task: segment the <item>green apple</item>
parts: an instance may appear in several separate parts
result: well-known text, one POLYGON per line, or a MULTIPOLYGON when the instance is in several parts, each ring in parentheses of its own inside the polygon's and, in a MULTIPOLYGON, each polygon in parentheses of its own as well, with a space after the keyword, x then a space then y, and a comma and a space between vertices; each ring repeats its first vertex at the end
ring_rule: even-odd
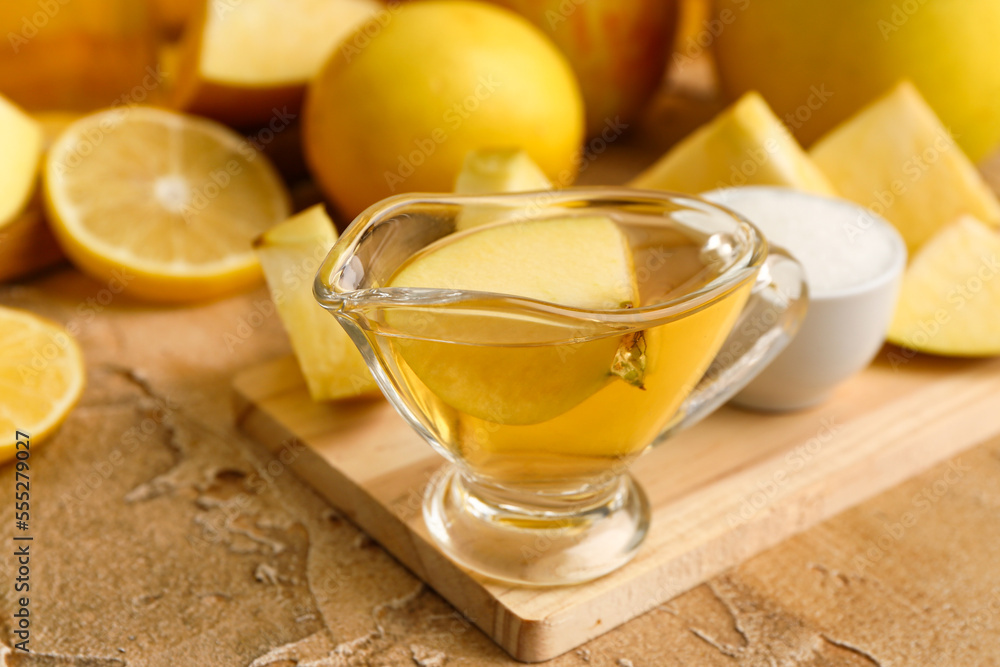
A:
POLYGON ((750 90, 758 90, 799 137, 807 145, 905 77, 911 79, 972 159, 979 160, 1000 144, 1000 29, 1000 3, 995 0, 843 0, 839 2, 808 2, 801 0, 715 0, 715 18, 718 28, 714 46, 721 82, 728 95, 734 98, 750 90))

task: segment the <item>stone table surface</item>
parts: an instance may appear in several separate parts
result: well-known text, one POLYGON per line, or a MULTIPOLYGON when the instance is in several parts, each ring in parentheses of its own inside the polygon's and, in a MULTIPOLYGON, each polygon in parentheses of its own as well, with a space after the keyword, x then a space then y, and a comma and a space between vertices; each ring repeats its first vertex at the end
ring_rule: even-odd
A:
MULTIPOLYGON (((32 451, 32 526, 31 655, 12 653, 13 469, 0 467, 0 619, 0 653, 10 666, 242 665, 265 666, 414 665, 420 667, 515 664, 507 655, 291 473, 233 427, 231 378, 246 366, 289 353, 288 343, 264 289, 214 303, 172 309, 134 302, 64 266, 27 282, 0 287, 1 304, 26 308, 75 327, 87 358, 88 384, 82 402, 51 441, 32 451)), ((772 549, 554 661, 558 667, 730 666, 1000 666, 1000 439, 981 445, 772 549), (904 528, 897 522, 907 511, 918 516, 915 525, 904 528)), ((598 155, 586 181, 633 170, 663 146, 649 141, 638 150, 598 155)), ((679 133, 687 122, 684 110, 662 108, 679 133)))

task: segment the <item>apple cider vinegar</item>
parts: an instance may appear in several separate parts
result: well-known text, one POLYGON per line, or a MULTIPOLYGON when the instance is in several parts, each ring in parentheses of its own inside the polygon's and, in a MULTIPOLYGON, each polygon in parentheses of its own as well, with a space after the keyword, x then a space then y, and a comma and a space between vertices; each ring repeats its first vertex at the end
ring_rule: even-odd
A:
MULTIPOLYGON (((592 485, 616 476, 664 430, 715 357, 747 300, 753 281, 745 281, 704 306, 684 310, 664 321, 612 330, 577 321, 571 326, 539 318, 514 320, 506 313, 493 319, 486 308, 441 307, 414 314, 402 329, 423 331, 420 339, 383 331, 369 334, 372 346, 392 369, 391 375, 419 409, 425 429, 457 461, 474 471, 479 478, 500 485, 532 486, 547 493, 571 493, 582 484, 592 485)), ((631 302, 615 305, 623 310, 669 301, 676 294, 691 294, 719 277, 706 246, 671 230, 613 223, 627 247, 631 302)), ((441 251, 478 230, 449 236, 412 259, 395 274, 400 277, 414 261, 441 251)))
POLYGON ((650 528, 650 502, 628 469, 642 451, 705 417, 738 391, 788 343, 805 313, 807 295, 801 267, 784 252, 772 252, 755 226, 726 209, 695 197, 622 188, 572 189, 477 196, 408 195, 389 199, 360 216, 337 242, 317 276, 314 290, 317 300, 338 319, 359 349, 384 394, 404 420, 449 462, 427 481, 422 506, 424 524, 435 545, 455 562, 486 577, 515 584, 562 585, 591 580, 619 568, 635 556, 650 528))

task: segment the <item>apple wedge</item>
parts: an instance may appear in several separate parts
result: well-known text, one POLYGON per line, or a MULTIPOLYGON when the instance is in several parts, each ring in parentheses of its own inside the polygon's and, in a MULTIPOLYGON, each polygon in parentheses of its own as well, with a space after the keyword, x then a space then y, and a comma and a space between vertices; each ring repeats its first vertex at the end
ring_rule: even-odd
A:
POLYGON ((906 348, 939 355, 973 357, 1000 355, 1000 233, 972 217, 964 217, 942 229, 926 243, 913 259, 905 275, 901 295, 888 337, 891 342, 906 348))
POLYGON ((912 255, 942 227, 967 214, 990 224, 1000 223, 1000 204, 975 167, 913 85, 905 81, 820 139, 809 153, 844 197, 869 208, 892 222, 903 236, 912 255))
MULTIPOLYGON (((481 195, 496 193, 523 192, 552 189, 552 182, 524 150, 516 149, 483 149, 472 151, 466 156, 462 170, 456 179, 455 190, 457 194, 481 195)), ((510 217, 509 211, 501 208, 484 205, 466 207, 456 221, 457 230, 463 230, 502 220, 510 217)))
POLYGON ((535 299, 572 307, 591 309, 611 309, 638 304, 638 290, 628 241, 621 229, 610 219, 603 217, 582 217, 520 222, 477 231, 429 248, 406 264, 392 279, 391 286, 457 289, 505 294, 535 299))
POLYGON ((341 399, 377 394, 379 390, 360 353, 341 326, 314 298, 312 287, 316 271, 337 238, 335 227, 320 204, 272 228, 255 240, 254 245, 279 315, 291 341, 292 347, 308 386, 311 397, 317 401, 341 399))
POLYGON ((24 210, 36 187, 44 140, 42 128, 37 122, 0 94, 0 145, 2 152, 0 159, 0 230, 10 223, 24 210))
POLYGON ((721 188, 748 185, 768 185, 785 186, 822 195, 836 195, 835 188, 815 164, 810 159, 759 94, 748 93, 710 122, 689 135, 652 166, 632 181, 630 185, 638 188, 664 190, 693 194, 721 188))
POLYGON ((20 278, 56 264, 64 259, 63 253, 46 220, 40 194, 36 189, 35 195, 24 209, 11 221, 0 229, 0 281, 6 281, 20 278))
POLYGON ((276 112, 298 114, 307 82, 317 73, 340 42, 385 7, 376 0, 207 0, 186 33, 178 64, 178 72, 171 95, 172 105, 180 110, 207 116, 237 126, 263 125, 271 121, 276 112))
MULTIPOLYGON (((447 309, 393 312, 387 321, 404 336, 394 339, 405 366, 440 400, 462 413, 496 423, 523 425, 540 423, 568 411, 613 380, 612 367, 623 338, 617 336, 589 339, 585 330, 567 330, 542 318, 498 316, 447 309), (509 345, 510 341, 538 341, 537 345, 509 345), (574 344, 551 344, 566 339, 585 339, 574 344), (454 344, 463 340, 474 344, 454 344)), ((455 289, 514 295, 583 309, 612 309, 638 304, 638 290, 631 251, 623 231, 611 220, 602 216, 512 223, 475 229, 431 247, 405 265, 390 281, 392 287, 455 289)))
POLYGON ((462 170, 456 179, 455 192, 459 194, 485 194, 507 192, 519 192, 552 189, 552 183, 541 169, 526 152, 520 149, 483 149, 470 152, 466 157, 462 170))
POLYGON ((11 147, 10 154, 5 153, 0 163, 0 210, 4 211, 0 216, 0 281, 16 279, 55 264, 63 258, 63 254, 45 219, 40 193, 39 174, 42 153, 75 115, 66 113, 37 114, 31 118, 0 97, 0 146, 11 147))

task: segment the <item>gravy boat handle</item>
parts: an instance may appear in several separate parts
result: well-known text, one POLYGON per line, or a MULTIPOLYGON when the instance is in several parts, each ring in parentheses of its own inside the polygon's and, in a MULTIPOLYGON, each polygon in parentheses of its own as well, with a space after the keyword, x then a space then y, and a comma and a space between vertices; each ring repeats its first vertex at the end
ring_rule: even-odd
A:
POLYGON ((682 405, 676 417, 658 437, 654 445, 695 424, 732 398, 750 382, 788 345, 800 326, 808 306, 808 290, 801 265, 784 250, 771 246, 769 254, 762 267, 748 301, 731 332, 705 374, 682 405))

